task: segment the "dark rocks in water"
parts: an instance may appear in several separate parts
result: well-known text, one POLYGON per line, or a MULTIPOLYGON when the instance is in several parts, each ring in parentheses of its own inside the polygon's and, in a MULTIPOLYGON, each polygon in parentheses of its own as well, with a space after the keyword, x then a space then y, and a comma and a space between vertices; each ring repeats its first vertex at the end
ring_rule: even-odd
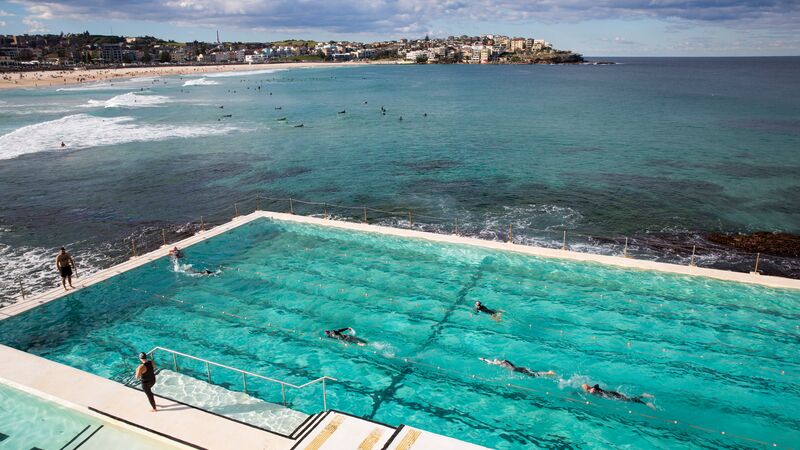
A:
POLYGON ((715 243, 731 247, 736 249, 755 253, 756 252, 779 256, 790 257, 800 257, 800 235, 778 232, 756 232, 751 234, 735 233, 712 233, 707 236, 708 240, 715 243))

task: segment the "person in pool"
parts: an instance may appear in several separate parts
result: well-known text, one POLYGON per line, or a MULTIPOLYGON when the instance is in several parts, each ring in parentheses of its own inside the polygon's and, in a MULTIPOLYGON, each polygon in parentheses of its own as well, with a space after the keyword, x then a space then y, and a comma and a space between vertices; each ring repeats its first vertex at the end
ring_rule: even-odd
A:
POLYGON ((174 247, 169 252, 169 256, 176 259, 180 259, 184 257, 184 255, 180 249, 176 246, 174 247))
POLYGON ((480 301, 476 301, 474 307, 476 313, 484 313, 490 315, 494 320, 499 321, 501 320, 502 312, 503 311, 499 311, 491 309, 482 304, 480 301))
POLYGON ((554 376, 557 374, 553 371, 533 371, 527 368, 515 366, 514 364, 507 360, 501 360, 495 359, 491 360, 481 357, 480 360, 485 362, 490 365, 497 365, 508 369, 514 372, 523 374, 529 376, 533 377, 554 376))
POLYGON ((361 346, 365 346, 367 342, 364 340, 355 336, 355 331, 349 327, 333 330, 325 330, 326 336, 330 338, 339 340, 346 343, 352 343, 361 346))
POLYGON ((652 398, 652 395, 645 393, 637 397, 629 397, 621 393, 615 391, 605 390, 600 387, 598 383, 593 386, 589 386, 585 382, 582 386, 582 390, 587 393, 604 398, 626 402, 643 404, 655 410, 655 407, 652 403, 643 401, 642 398, 652 398))

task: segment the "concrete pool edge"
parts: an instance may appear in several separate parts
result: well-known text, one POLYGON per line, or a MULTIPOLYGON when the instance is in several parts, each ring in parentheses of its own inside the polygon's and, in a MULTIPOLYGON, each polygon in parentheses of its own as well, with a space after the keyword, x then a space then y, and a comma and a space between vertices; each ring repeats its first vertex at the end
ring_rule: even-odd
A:
POLYGON ((702 277, 725 281, 749 284, 782 289, 800 289, 800 280, 752 273, 746 273, 630 258, 620 256, 602 255, 480 239, 449 234, 442 234, 363 223, 358 223, 266 211, 256 211, 249 214, 236 217, 230 221, 177 242, 163 246, 158 249, 98 272, 84 279, 80 279, 75 283, 78 287, 74 290, 66 291, 59 287, 17 302, 0 309, 0 320, 12 317, 28 310, 70 294, 78 290, 106 280, 114 276, 139 267, 167 255, 171 246, 186 248, 261 218, 331 227, 361 232, 375 233, 404 238, 422 239, 433 242, 464 245, 502 251, 509 251, 542 258, 551 258, 606 265, 629 269, 643 270, 695 277, 702 277))
POLYGON ((226 448, 226 443, 234 444, 238 448, 263 448, 288 449, 293 441, 258 429, 247 427, 219 416, 158 398, 157 403, 166 407, 156 413, 151 413, 144 394, 114 381, 2 345, 0 345, 0 358, 8 363, 0 365, 0 379, 12 387, 126 430, 176 448, 226 448), (179 420, 164 420, 164 415, 179 420))

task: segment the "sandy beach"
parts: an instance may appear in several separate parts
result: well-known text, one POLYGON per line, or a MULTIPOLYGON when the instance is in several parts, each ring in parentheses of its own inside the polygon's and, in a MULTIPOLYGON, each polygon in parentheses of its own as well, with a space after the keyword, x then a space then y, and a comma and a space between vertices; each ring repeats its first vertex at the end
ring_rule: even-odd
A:
POLYGON ((331 67, 361 66, 375 63, 348 62, 340 63, 310 62, 306 63, 278 63, 211 65, 195 66, 129 67, 102 69, 14 72, 8 72, 0 74, 0 89, 48 87, 60 87, 75 84, 118 79, 126 79, 140 77, 169 76, 180 75, 196 75, 209 73, 273 69, 331 67))

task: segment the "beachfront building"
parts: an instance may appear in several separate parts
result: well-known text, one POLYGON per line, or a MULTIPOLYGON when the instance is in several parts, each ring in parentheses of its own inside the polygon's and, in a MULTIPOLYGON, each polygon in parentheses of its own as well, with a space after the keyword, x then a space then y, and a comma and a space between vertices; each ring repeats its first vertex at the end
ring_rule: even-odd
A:
POLYGON ((123 62, 123 44, 119 43, 117 44, 103 44, 101 48, 101 56, 102 60, 106 63, 119 63, 123 62))

